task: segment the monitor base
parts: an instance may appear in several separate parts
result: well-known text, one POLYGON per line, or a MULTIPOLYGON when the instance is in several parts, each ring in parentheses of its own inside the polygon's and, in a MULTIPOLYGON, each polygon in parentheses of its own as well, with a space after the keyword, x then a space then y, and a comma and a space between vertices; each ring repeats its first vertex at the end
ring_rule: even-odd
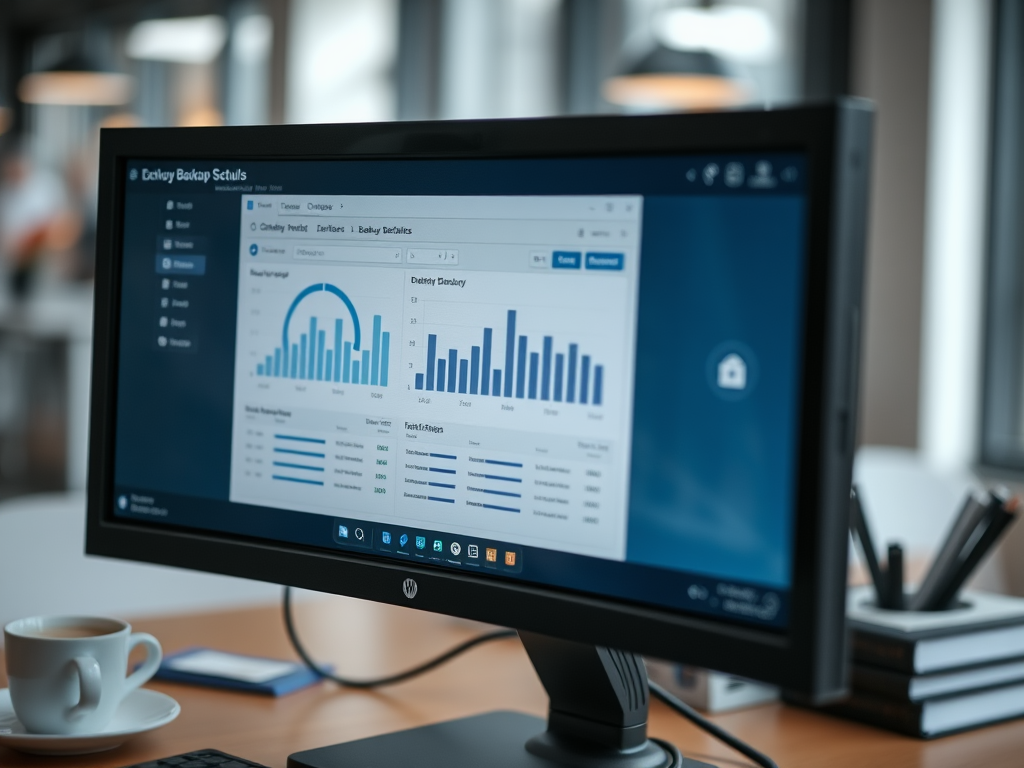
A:
POLYGON ((288 756, 288 768, 348 768, 354 766, 378 768, 468 768, 480 766, 491 768, 712 768, 708 764, 684 758, 671 745, 651 740, 638 747, 626 750, 574 747, 550 736, 544 719, 513 712, 493 712, 485 714, 301 752, 288 756))

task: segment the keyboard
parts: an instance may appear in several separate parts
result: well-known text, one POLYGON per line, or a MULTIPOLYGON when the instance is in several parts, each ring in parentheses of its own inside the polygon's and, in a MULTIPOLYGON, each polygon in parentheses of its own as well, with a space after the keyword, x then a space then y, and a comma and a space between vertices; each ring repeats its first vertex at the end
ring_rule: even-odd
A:
POLYGON ((268 768, 264 765, 212 749, 202 749, 188 753, 144 762, 131 765, 123 768, 268 768))

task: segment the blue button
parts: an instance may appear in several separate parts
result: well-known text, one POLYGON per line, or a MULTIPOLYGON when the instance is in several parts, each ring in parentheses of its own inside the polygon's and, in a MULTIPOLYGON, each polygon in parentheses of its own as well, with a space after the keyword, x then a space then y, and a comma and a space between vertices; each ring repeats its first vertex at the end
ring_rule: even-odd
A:
POLYGON ((552 264, 553 268, 572 269, 579 269, 581 265, 582 256, 581 252, 558 251, 553 252, 553 260, 552 264))
POLYGON ((612 270, 621 271, 624 267, 624 254, 618 253, 608 253, 588 252, 586 255, 586 268, 589 270, 612 270))
POLYGON ((251 244, 249 250, 249 251, 252 256, 256 256, 258 253, 258 246, 255 244, 251 244))
POLYGON ((205 275, 205 256, 197 255, 172 255, 156 254, 156 270, 157 274, 194 275, 205 275))

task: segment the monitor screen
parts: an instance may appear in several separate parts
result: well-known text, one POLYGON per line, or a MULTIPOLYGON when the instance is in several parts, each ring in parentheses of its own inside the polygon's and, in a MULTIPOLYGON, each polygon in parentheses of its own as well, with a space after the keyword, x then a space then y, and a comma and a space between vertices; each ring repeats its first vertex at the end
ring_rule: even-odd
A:
POLYGON ((807 226, 804 154, 755 154, 526 159, 209 161, 129 159, 125 165, 112 515, 152 524, 282 542, 384 561, 401 561, 786 631, 792 582, 804 328, 807 226))

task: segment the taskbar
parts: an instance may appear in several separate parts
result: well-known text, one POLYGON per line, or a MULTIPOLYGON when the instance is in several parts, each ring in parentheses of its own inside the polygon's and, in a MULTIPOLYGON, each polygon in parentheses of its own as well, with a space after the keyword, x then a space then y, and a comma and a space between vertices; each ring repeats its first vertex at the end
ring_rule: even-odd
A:
POLYGON ((789 590, 625 561, 609 560, 473 536, 394 523, 326 515, 117 486, 112 512, 115 516, 213 532, 342 551, 515 579, 550 588, 561 588, 635 604, 639 603, 727 620, 742 625, 780 631, 789 626, 789 590))
POLYGON ((335 518, 333 524, 333 540, 339 546, 408 558, 422 562, 487 570, 508 574, 520 574, 523 569, 523 549, 516 545, 468 536, 386 523, 382 524, 345 518, 335 518))

